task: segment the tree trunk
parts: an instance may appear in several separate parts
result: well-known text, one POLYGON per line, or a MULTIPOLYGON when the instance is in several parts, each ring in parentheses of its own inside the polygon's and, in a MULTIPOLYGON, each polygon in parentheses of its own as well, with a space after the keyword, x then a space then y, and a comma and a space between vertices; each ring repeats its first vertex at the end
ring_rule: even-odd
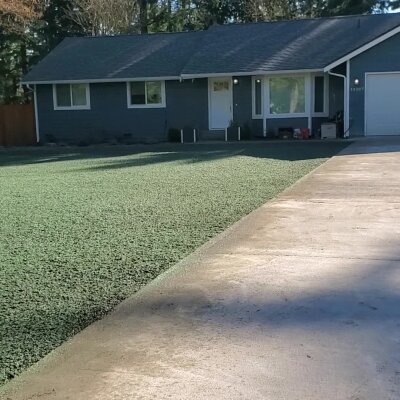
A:
POLYGON ((148 33, 148 12, 147 8, 148 0, 139 0, 139 18, 140 32, 143 33, 148 33))
POLYGON ((173 30, 172 11, 172 4, 171 0, 168 0, 167 3, 167 30, 168 32, 172 32, 173 30))

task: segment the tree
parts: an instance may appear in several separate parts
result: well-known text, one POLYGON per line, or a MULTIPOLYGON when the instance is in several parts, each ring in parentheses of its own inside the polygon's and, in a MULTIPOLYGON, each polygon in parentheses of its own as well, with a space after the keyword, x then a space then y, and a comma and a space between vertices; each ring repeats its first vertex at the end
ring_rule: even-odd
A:
POLYGON ((297 17, 297 2, 284 0, 248 0, 244 2, 244 20, 247 21, 253 22, 269 20, 286 19, 291 19, 297 17))
POLYGON ((0 34, 14 32, 22 33, 28 24, 40 16, 40 4, 38 0, 15 0, 11 1, 7 0, 0 0, 0 34))
POLYGON ((35 49, 35 57, 40 58, 49 52, 67 36, 78 36, 84 34, 82 28, 69 18, 68 10, 71 6, 71 0, 46 0, 41 19, 35 23, 32 29, 33 32, 33 36, 38 36, 36 41, 39 45, 35 49))
POLYGON ((132 32, 137 28, 138 5, 135 1, 129 0, 72 0, 71 4, 68 8, 67 13, 71 21, 81 28, 84 33, 94 36, 99 35, 109 35, 132 32))
POLYGON ((340 16, 343 15, 368 14, 375 12, 384 12, 391 8, 395 8, 400 6, 400 0, 388 0, 384 1, 370 0, 244 0, 245 16, 244 20, 251 21, 286 19, 310 17, 340 16))
POLYGON ((26 93, 21 89, 19 84, 20 76, 27 72, 30 60, 29 59, 28 49, 31 39, 31 25, 41 16, 41 3, 37 0, 16 0, 12 1, 6 0, 0 0, 0 75, 2 78, 0 84, 0 101, 9 103, 14 102, 27 101, 26 93))

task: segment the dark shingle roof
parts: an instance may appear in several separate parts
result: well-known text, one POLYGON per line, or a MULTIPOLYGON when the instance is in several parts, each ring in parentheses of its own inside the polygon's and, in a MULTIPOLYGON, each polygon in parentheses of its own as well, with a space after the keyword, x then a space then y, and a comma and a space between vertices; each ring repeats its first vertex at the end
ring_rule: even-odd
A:
POLYGON ((282 70, 320 69, 400 25, 400 13, 379 15, 342 17, 242 24, 232 24, 212 27, 206 31, 88 38, 67 38, 25 76, 23 82, 72 80, 113 80, 134 78, 173 77, 198 74, 264 72, 282 70))
POLYGON ((24 81, 45 80, 49 81, 56 80, 103 79, 115 79, 133 77, 179 76, 185 64, 192 54, 198 40, 197 32, 139 35, 104 36, 100 37, 86 37, 66 38, 47 56, 25 76, 24 81))

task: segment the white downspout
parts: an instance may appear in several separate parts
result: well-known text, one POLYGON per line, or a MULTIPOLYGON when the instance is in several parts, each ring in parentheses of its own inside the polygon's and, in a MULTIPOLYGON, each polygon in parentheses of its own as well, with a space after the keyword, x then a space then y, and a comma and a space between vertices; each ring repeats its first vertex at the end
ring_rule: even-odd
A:
POLYGON ((264 76, 262 76, 262 97, 261 101, 262 107, 263 130, 263 137, 267 137, 266 117, 265 109, 267 105, 267 90, 269 90, 269 84, 267 84, 267 78, 264 76))
POLYGON ((34 96, 34 109, 35 119, 36 137, 36 141, 38 144, 40 139, 39 128, 38 109, 37 104, 37 97, 36 84, 32 89, 29 84, 26 84, 27 88, 33 92, 34 96))
MULTIPOLYGON (((328 71, 328 74, 334 76, 344 79, 343 83, 344 91, 344 136, 345 138, 349 137, 349 84, 349 80, 346 75, 341 74, 328 71)), ((346 71, 348 74, 349 70, 349 69, 348 65, 347 66, 346 71)))
POLYGON ((344 122, 345 128, 344 137, 347 138, 349 137, 350 125, 350 74, 351 76, 350 69, 350 60, 347 60, 346 67, 346 77, 347 75, 346 84, 346 103, 347 113, 345 113, 344 117, 345 121, 344 122))

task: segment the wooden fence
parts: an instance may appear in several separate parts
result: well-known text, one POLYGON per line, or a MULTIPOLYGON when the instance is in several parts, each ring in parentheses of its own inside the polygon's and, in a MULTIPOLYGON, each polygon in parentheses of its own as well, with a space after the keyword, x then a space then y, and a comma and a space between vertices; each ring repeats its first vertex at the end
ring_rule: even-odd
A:
POLYGON ((0 146, 28 146, 36 144, 36 136, 35 121, 34 104, 16 104, 14 105, 0 105, 0 146))

